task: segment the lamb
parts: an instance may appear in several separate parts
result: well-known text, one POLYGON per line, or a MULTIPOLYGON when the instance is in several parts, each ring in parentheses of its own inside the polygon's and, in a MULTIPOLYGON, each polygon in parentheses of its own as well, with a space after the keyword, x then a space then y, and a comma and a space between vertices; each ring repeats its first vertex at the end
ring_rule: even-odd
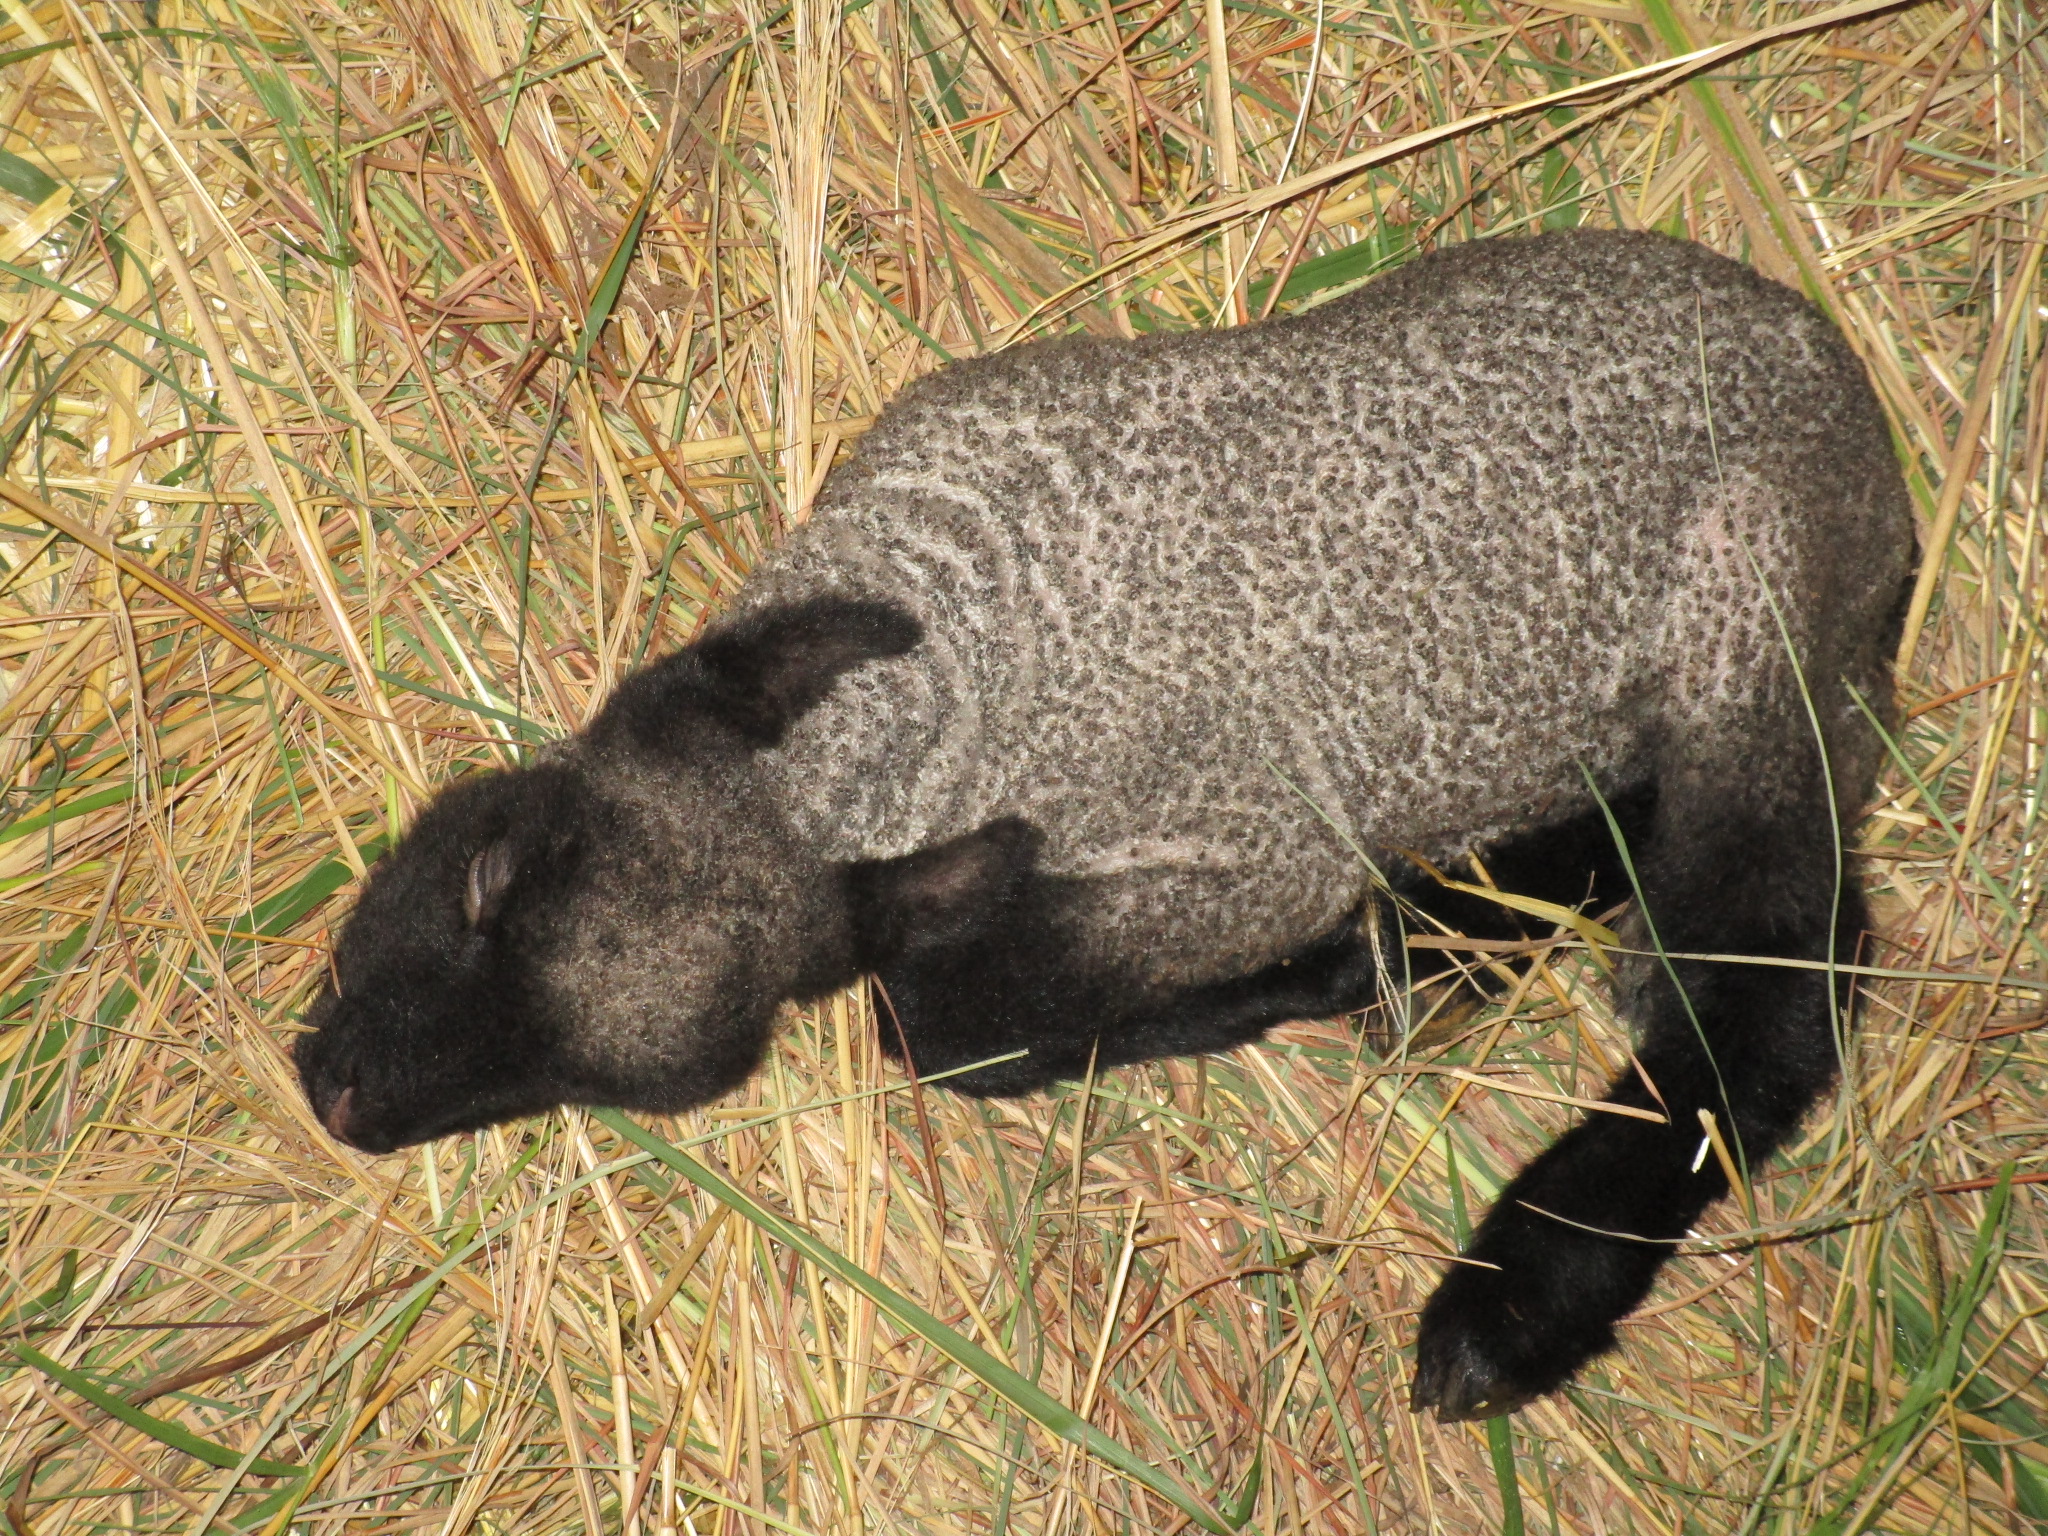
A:
MULTIPOLYGON (((366 884, 295 1054, 311 1104, 332 1135, 373 1153, 575 1102, 674 1112, 731 1090, 761 1062, 778 1007, 877 976, 887 1045, 967 1094, 1026 1095, 1096 1068, 1247 1045, 1278 1021, 1362 1011, 1381 994, 1390 892, 1431 902, 1427 864, 1457 865, 1475 850, 1502 887, 1568 904, 1636 896, 1632 948, 1816 960, 1854 953, 1865 907, 1840 865, 1843 830, 1872 790, 1914 532, 1885 422, 1843 338, 1802 298, 1696 246, 1652 234, 1580 232, 1474 243, 1424 257, 1308 314, 1217 334, 1039 343, 945 369, 905 389, 717 626, 624 682, 588 727, 521 770, 466 777, 437 798, 366 884)), ((1608 1099, 1662 1118, 1592 1113, 1518 1174, 1422 1312, 1412 1402, 1448 1421, 1506 1413, 1568 1381, 1642 1299, 1671 1246, 1729 1186, 1721 1157, 1701 1155, 1703 1110, 1751 1170, 1783 1143, 1834 1077, 1843 999, 1829 970, 1634 957, 1621 962, 1617 995, 1642 1044, 1608 1099)), ((1509 915, 1467 899, 1468 930, 1509 915)))

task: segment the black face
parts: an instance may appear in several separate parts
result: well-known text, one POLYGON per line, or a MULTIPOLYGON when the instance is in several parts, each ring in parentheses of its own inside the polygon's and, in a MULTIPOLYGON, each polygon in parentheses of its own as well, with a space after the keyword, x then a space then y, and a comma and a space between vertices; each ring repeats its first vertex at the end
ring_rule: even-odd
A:
POLYGON ((477 777, 454 786, 429 807, 400 846, 378 864, 335 950, 336 980, 315 1002, 294 1053, 308 1099, 330 1133, 359 1149, 377 1153, 593 1097, 602 1086, 584 1081, 564 1050, 566 1021, 538 979, 546 942, 534 918, 557 907, 574 889, 602 832, 600 812, 567 769, 542 768, 477 777))
POLYGON ((336 983, 316 1000, 294 1053, 306 1093, 321 1122, 336 1138, 375 1153, 576 1103, 674 1112, 730 1091, 761 1061, 779 1002, 842 984, 855 974, 834 909, 838 888, 788 843, 753 774, 752 753, 771 744, 851 666, 909 650, 920 634, 914 620, 888 605, 821 599, 738 619, 626 680, 575 745, 546 766, 469 778, 444 792, 374 872, 335 950, 336 983))

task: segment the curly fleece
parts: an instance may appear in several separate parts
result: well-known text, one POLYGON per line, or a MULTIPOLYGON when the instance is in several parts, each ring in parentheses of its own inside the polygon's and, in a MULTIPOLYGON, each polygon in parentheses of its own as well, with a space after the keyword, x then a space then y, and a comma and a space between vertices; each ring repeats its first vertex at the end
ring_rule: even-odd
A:
POLYGON ((1081 958, 1144 956, 1162 989, 1238 975, 1293 953, 1340 922, 1366 889, 1361 851, 1410 848, 1439 858, 1588 808, 1587 772, 1611 796, 1676 761, 1717 785, 1748 778, 1763 812, 1777 755, 1811 739, 1799 679, 1811 685, 1841 786, 1867 784, 1872 747, 1843 681, 1874 701, 1885 695, 1882 639, 1912 542, 1910 517, 1886 430, 1860 365, 1831 325, 1800 296, 1702 248, 1653 234, 1588 231, 1468 245, 1426 258, 1307 314, 1225 333, 1043 343, 948 368, 906 389, 823 489, 813 517, 743 590, 742 613, 831 593, 901 604, 928 636, 912 653, 857 669, 763 761, 802 843, 833 860, 898 857, 1009 814, 1041 830, 1045 871, 1089 880, 1081 958))

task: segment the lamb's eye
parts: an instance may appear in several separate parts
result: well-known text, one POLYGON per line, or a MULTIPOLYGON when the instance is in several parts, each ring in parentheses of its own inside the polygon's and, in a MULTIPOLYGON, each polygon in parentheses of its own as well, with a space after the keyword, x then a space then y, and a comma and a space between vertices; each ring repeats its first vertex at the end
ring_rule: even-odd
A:
POLYGON ((515 870, 512 854, 507 842, 501 840, 491 844, 473 856, 468 866, 464 894, 464 910, 467 923, 474 930, 495 913, 515 870))

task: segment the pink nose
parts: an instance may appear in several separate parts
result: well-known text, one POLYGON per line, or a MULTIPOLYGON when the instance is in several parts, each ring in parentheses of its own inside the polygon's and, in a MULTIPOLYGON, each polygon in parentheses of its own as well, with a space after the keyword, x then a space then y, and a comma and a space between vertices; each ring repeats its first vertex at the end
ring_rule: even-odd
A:
POLYGON ((354 1084, 343 1089, 330 1107, 323 1119, 324 1126, 333 1137, 345 1143, 351 1141, 348 1132, 349 1119, 355 1093, 354 1084))

